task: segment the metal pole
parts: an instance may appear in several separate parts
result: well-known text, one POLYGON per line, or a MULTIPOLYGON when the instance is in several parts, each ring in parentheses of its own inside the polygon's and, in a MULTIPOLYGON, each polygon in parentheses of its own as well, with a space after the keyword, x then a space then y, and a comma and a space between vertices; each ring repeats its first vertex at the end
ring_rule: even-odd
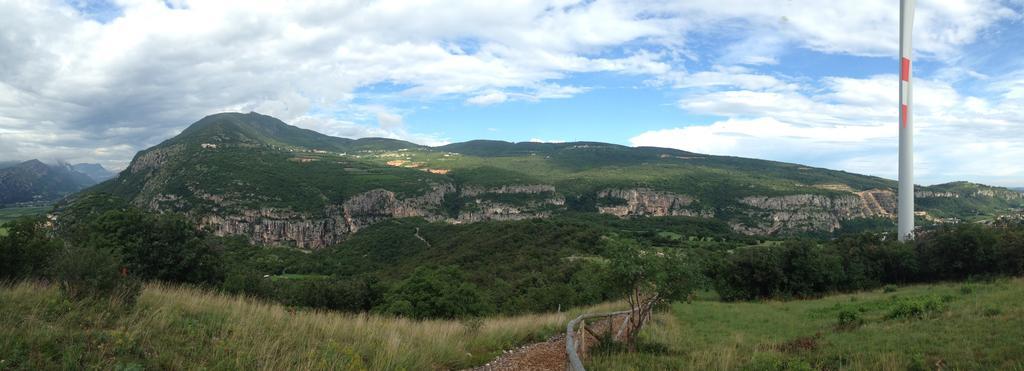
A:
POLYGON ((900 7, 900 118, 899 141, 899 174, 898 197, 898 237, 901 242, 913 239, 914 223, 914 207, 913 144, 912 88, 911 81, 911 47, 915 0, 900 0, 900 7))

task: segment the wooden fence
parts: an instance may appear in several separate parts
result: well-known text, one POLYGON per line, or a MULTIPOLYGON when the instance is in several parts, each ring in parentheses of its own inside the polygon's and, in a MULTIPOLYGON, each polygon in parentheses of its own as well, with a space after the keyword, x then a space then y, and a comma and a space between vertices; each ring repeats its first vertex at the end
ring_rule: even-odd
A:
POLYGON ((587 338, 588 333, 596 340, 601 338, 586 328, 586 320, 600 318, 608 318, 608 326, 606 330, 610 333, 614 331, 614 335, 608 340, 613 341, 621 341, 632 334, 628 334, 631 317, 639 314, 642 322, 649 318, 654 302, 649 302, 639 307, 636 312, 632 310, 604 313, 582 314, 568 323, 566 329, 566 346, 567 362, 566 369, 572 371, 585 371, 582 360, 586 355, 588 349, 587 338), (619 316, 625 316, 617 331, 614 327, 615 319, 619 316))

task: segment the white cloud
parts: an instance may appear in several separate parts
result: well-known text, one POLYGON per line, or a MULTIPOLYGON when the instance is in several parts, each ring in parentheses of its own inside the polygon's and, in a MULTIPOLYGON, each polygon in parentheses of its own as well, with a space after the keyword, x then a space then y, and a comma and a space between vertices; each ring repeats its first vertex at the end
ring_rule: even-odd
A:
MULTIPOLYGON (((479 105, 573 97, 593 89, 567 80, 575 74, 605 72, 648 77, 665 86, 708 91, 705 97, 689 96, 678 103, 688 110, 746 120, 768 117, 786 125, 803 125, 807 122, 865 126, 886 116, 892 108, 880 104, 872 91, 889 82, 834 79, 825 81, 832 96, 812 98, 800 81, 760 74, 736 66, 777 64, 780 51, 794 45, 828 53, 863 55, 892 55, 896 49, 896 12, 892 0, 826 2, 803 0, 777 2, 730 0, 658 1, 600 0, 596 1, 534 0, 495 2, 381 0, 373 2, 323 1, 191 1, 121 0, 120 16, 104 24, 58 0, 0 1, 0 140, 0 159, 37 157, 92 161, 123 166, 134 151, 160 142, 206 114, 224 111, 257 111, 338 135, 392 137, 428 143, 444 143, 444 134, 424 133, 408 112, 396 107, 368 108, 366 89, 381 85, 393 87, 392 95, 408 101, 452 98, 479 105), (726 40, 721 54, 701 55, 688 43, 692 35, 731 35, 738 30, 736 40, 726 40), (706 71, 686 71, 684 60, 708 61, 717 66, 706 71)), ((918 15, 917 50, 926 56, 952 56, 997 20, 1020 16, 992 0, 921 1, 918 15)), ((1005 101, 978 101, 956 96, 956 90, 937 87, 930 93, 955 105, 920 109, 938 118, 960 109, 975 109, 996 126, 1021 112, 1007 101, 1024 99, 1024 85, 996 85, 1005 101)))
POLYGON ((640 17, 645 10, 637 4, 615 1, 578 4, 559 0, 500 3, 380 1, 376 2, 176 1, 170 7, 163 1, 119 1, 121 16, 102 24, 58 0, 24 2, 0 1, 0 94, 0 131, 11 145, 0 150, 0 158, 63 156, 91 161, 126 162, 132 150, 93 151, 97 148, 120 148, 127 143, 134 151, 161 141, 206 114, 230 110, 263 112, 290 122, 328 111, 368 132, 385 128, 389 135, 414 140, 435 135, 412 134, 417 125, 404 120, 400 128, 392 112, 368 115, 349 111, 361 88, 383 83, 402 88, 398 96, 413 100, 458 95, 479 103, 497 103, 503 93, 507 99, 528 100, 563 98, 586 91, 584 87, 564 86, 554 82, 576 72, 648 73, 668 70, 659 55, 640 50, 620 56, 596 56, 605 49, 642 38, 671 36, 672 32, 661 19, 640 17))
POLYGON ((502 103, 506 101, 508 97, 505 93, 498 91, 500 92, 492 92, 474 96, 466 100, 466 102, 471 104, 478 105, 489 105, 493 104, 502 103))
POLYGON ((378 125, 382 128, 386 130, 390 130, 404 127, 403 120, 402 116, 397 114, 392 113, 383 111, 377 112, 377 119, 378 125))
MULTIPOLYGON (((668 1, 662 5, 664 10, 688 15, 688 19, 699 26, 716 27, 723 31, 735 32, 743 30, 752 35, 784 35, 788 40, 804 47, 824 52, 871 56, 889 56, 897 53, 898 45, 898 3, 891 0, 836 1, 826 2, 813 0, 759 1, 735 0, 697 0, 693 1, 668 1)), ((1019 19, 1020 15, 996 0, 944 0, 917 2, 914 37, 915 51, 928 56, 955 56, 957 47, 975 41, 985 28, 1001 19, 1019 19)), ((770 45, 758 43, 759 37, 754 36, 746 43, 755 50, 768 53, 750 53, 751 48, 739 51, 741 55, 757 57, 745 63, 770 63, 772 58, 770 45)))
POLYGON ((305 115, 294 119, 290 123, 296 126, 312 130, 329 135, 342 137, 353 138, 378 137, 405 140, 420 144, 431 146, 445 145, 451 143, 448 139, 436 134, 411 133, 402 126, 385 127, 385 126, 374 127, 334 118, 315 115, 305 115))
MULTIPOLYGON (((728 117, 707 125, 695 125, 645 132, 631 138, 632 145, 669 147, 702 153, 760 158, 814 165, 895 178, 897 169, 897 75, 882 75, 863 79, 832 77, 822 79, 823 91, 804 92, 797 90, 771 91, 772 84, 760 90, 744 89, 737 83, 724 90, 688 95, 680 100, 680 106, 693 113, 728 117)), ((1024 131, 1020 130, 1020 103, 1014 101, 1012 86, 1020 81, 999 82, 999 89, 1005 93, 1002 98, 994 100, 960 94, 947 82, 919 79, 915 83, 915 149, 916 175, 921 183, 932 183, 965 179, 986 179, 1000 184, 1024 173, 1024 145, 1024 131)))

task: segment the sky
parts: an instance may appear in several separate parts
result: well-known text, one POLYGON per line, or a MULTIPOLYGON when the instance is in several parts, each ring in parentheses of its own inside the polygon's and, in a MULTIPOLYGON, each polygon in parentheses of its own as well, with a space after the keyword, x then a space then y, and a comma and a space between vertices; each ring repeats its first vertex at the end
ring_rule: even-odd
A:
MULTIPOLYGON (((225 111, 260 112, 294 125, 341 137, 389 137, 430 145, 478 139, 517 141, 600 141, 627 145, 668 147, 701 153, 767 159, 897 178, 898 93, 898 1, 741 0, 631 1, 618 0, 380 1, 0 0, 0 161, 38 158, 48 161, 95 162, 114 169, 124 168, 136 152, 173 136, 205 115, 225 111)), ((914 33, 915 170, 918 184, 933 184, 958 180, 1024 187, 1024 0, 918 0, 914 33)))

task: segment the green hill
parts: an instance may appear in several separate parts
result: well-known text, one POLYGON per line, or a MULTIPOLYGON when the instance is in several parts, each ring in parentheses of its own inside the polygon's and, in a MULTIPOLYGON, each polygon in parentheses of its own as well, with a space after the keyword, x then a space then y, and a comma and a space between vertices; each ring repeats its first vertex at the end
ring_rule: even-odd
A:
MULTIPOLYGON (((344 139, 288 125, 272 117, 253 113, 222 113, 203 118, 175 137, 136 155, 130 166, 116 178, 89 189, 89 193, 108 193, 150 210, 181 212, 218 235, 246 235, 252 242, 315 248, 333 245, 366 226, 389 218, 412 217, 456 223, 541 218, 564 212, 602 213, 625 217, 691 216, 717 219, 746 234, 829 233, 891 227, 895 207, 894 180, 794 164, 734 157, 706 155, 666 148, 634 147, 592 142, 552 143, 516 143, 481 140, 430 147, 384 138, 344 139)), ((987 218, 1024 203, 1022 194, 999 188, 961 183, 919 188, 919 207, 925 221, 987 218)))

